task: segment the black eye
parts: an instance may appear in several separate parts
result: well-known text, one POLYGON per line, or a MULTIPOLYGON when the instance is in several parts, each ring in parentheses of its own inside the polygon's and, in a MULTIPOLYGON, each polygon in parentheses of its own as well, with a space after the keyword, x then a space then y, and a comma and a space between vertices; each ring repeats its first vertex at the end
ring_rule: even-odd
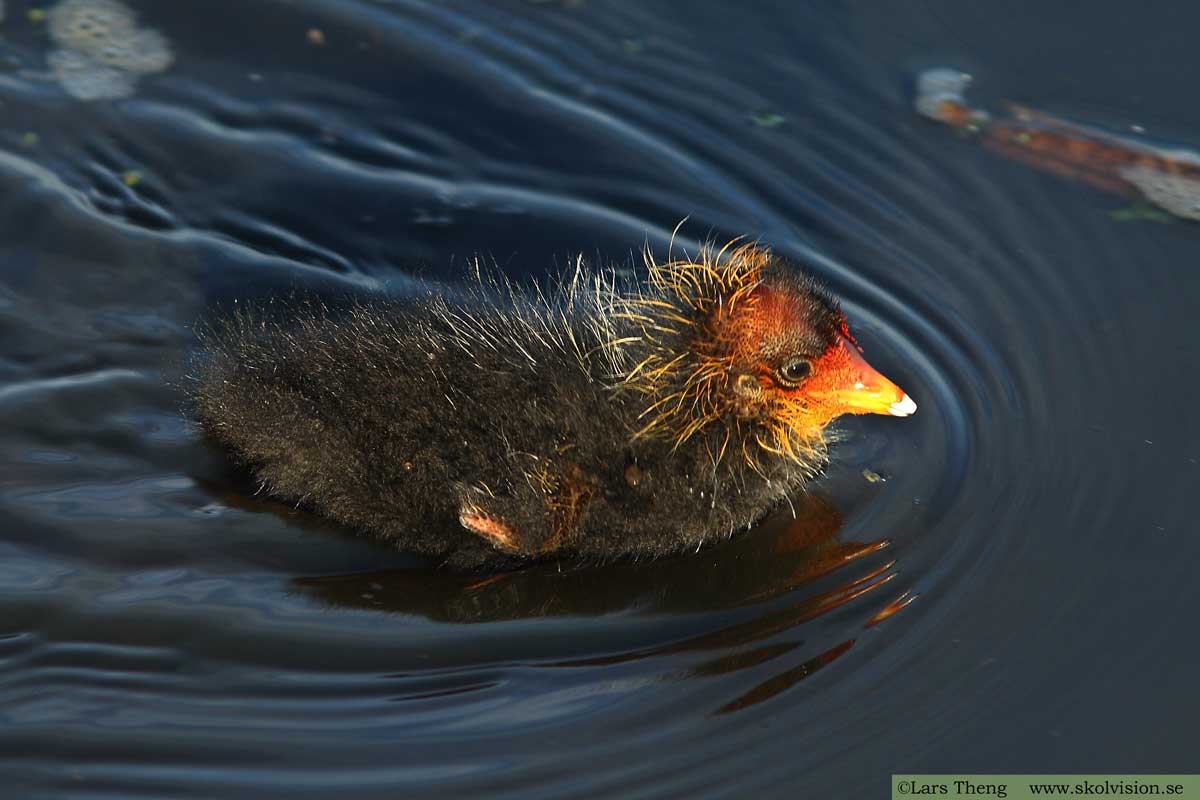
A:
POLYGON ((809 377, 812 371, 812 365, 808 360, 801 358, 794 358, 785 363, 778 371, 781 381, 787 384, 797 384, 809 377))

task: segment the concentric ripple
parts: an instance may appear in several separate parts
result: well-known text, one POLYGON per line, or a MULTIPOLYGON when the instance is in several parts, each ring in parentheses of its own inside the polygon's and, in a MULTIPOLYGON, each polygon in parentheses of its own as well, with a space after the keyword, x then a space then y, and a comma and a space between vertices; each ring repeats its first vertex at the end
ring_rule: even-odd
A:
POLYGON ((0 713, 6 784, 36 796, 808 796, 876 795, 892 772, 1096 772, 1095 753, 1134 771, 1188 771, 1190 718, 1163 699, 1187 696, 1198 653, 1175 635, 1180 608, 1195 606, 1190 496, 1196 465, 1194 301, 1200 288, 1191 227, 1117 224, 1091 190, 1006 163, 911 112, 911 80, 944 30, 915 12, 881 30, 849 4, 728 6, 587 2, 316 2, 142 4, 137 18, 170 40, 174 63, 125 99, 82 102, 55 89, 40 71, 48 44, 33 18, 10 13, 0 24, 0 104, 0 505, 0 713), (578 253, 634 268, 643 243, 660 252, 744 234, 806 264, 839 294, 869 359, 918 402, 910 419, 850 418, 828 476, 749 534, 686 557, 597 568, 557 562, 490 578, 447 575, 261 497, 189 425, 176 387, 193 339, 190 327, 215 304, 300 291, 402 291, 413 279, 451 279, 478 256, 519 277, 552 274, 578 253), (1108 734, 1096 707, 1125 715, 1137 735, 1108 734))

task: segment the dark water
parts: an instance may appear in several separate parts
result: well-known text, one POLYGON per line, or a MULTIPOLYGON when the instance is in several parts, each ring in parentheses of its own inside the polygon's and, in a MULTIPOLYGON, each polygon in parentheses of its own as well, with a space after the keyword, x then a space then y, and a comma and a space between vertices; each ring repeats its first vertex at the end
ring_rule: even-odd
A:
POLYGON ((1069 12, 1034 3, 790 4, 543 2, 141 2, 141 20, 170 39, 176 63, 139 81, 132 98, 81 102, 43 77, 47 39, 22 2, 9 0, 0 34, 0 421, 0 781, 14 797, 683 797, 883 797, 892 772, 1196 772, 1198 537, 1197 532, 1200 225, 1114 221, 1121 200, 1002 160, 911 113, 911 77, 938 63, 972 70, 983 106, 1004 98, 1200 146, 1195 12, 1179 4, 1102 3, 1069 12), (855 419, 826 479, 748 536, 688 557, 586 570, 554 563, 488 580, 446 575, 253 495, 182 417, 174 381, 194 341, 188 328, 213 304, 312 287, 402 288, 415 275, 443 278, 481 254, 515 275, 551 275, 577 253, 625 263, 645 243, 660 248, 683 216, 685 239, 748 234, 808 263, 842 295, 871 361, 921 404, 913 419, 855 419))

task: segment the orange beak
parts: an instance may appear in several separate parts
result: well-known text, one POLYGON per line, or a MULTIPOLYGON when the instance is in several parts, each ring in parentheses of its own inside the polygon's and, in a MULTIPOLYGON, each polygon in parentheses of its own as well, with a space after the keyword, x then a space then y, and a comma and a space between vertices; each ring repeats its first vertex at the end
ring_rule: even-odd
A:
POLYGON ((917 407, 915 402, 899 387, 874 369, 864 360, 857 347, 849 338, 842 336, 838 344, 834 345, 822 360, 830 359, 834 381, 809 393, 816 398, 839 405, 841 413, 860 414, 885 414, 903 417, 914 413, 917 407))

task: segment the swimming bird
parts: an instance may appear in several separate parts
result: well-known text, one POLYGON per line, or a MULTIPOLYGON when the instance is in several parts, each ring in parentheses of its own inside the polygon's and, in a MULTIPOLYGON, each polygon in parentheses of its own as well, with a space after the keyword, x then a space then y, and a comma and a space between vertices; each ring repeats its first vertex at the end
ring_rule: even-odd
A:
POLYGON ((827 462, 829 422, 844 414, 910 415, 917 404, 865 362, 838 301, 815 280, 786 260, 757 245, 732 243, 719 250, 708 246, 695 256, 658 263, 647 254, 648 277, 630 286, 612 270, 590 271, 581 261, 552 287, 523 287, 480 273, 466 288, 428 287, 411 298, 360 300, 340 311, 312 301, 293 304, 285 318, 245 307, 206 326, 192 374, 191 400, 202 429, 252 470, 265 491, 405 550, 433 555, 452 568, 492 569, 552 555, 599 561, 625 556, 643 558, 690 550, 746 529, 820 472, 827 462))

